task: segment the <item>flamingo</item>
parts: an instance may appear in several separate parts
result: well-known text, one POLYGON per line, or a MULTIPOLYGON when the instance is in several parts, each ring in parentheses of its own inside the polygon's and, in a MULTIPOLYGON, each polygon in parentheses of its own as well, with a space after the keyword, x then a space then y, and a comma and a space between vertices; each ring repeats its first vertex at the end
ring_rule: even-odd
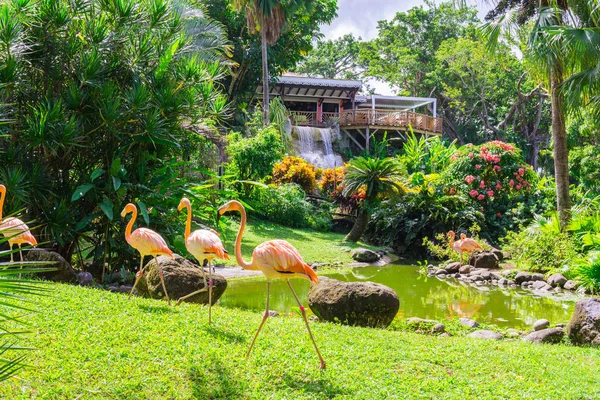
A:
MULTIPOLYGON (((37 246, 37 241, 26 224, 18 218, 10 217, 2 221, 2 214, 3 206, 6 195, 6 187, 0 183, 0 233, 2 233, 7 240, 11 251, 15 243, 19 249, 20 258, 21 264, 23 261, 23 257, 21 248, 22 244, 28 244, 32 246, 37 246)), ((10 257, 10 261, 14 262, 12 251, 10 257)))
POLYGON ((154 231, 146 228, 139 228, 132 232, 131 231, 137 217, 137 208, 133 203, 128 203, 122 211, 120 215, 124 218, 129 213, 133 214, 126 228, 125 237, 128 244, 139 252, 141 257, 140 264, 140 269, 136 275, 136 279, 128 298, 130 298, 144 271, 143 261, 145 256, 150 255, 154 257, 163 289, 169 305, 171 305, 170 299, 167 292, 164 280, 163 274, 157 259, 157 255, 165 255, 174 258, 173 254, 162 237, 154 231))
POLYGON ((270 285, 272 279, 281 279, 286 281, 299 307, 311 340, 320 360, 320 369, 325 369, 326 365, 312 334, 306 315, 305 309, 299 300, 289 280, 293 278, 305 279, 316 284, 318 283, 318 277, 311 267, 305 263, 297 250, 288 242, 284 240, 272 240, 261 243, 254 249, 251 261, 247 262, 242 258, 241 247, 242 236, 246 225, 246 211, 240 202, 233 200, 218 208, 218 218, 227 211, 238 211, 241 215, 241 221, 235 244, 235 257, 240 266, 248 270, 259 270, 265 275, 267 282, 266 308, 262 320, 246 355, 248 357, 261 330, 269 315, 269 303, 270 285))
POLYGON ((463 253, 471 254, 475 250, 483 250, 482 246, 475 240, 471 238, 467 238, 466 234, 462 233, 459 240, 455 242, 455 233, 452 231, 448 231, 447 235, 449 239, 449 244, 452 249, 460 254, 460 259, 461 265, 463 262, 463 253))
MULTIPOLYGON (((209 326, 211 322, 212 291, 213 282, 212 277, 211 262, 213 258, 225 259, 229 260, 229 256, 220 239, 217 232, 213 230, 198 230, 191 232, 192 211, 189 199, 183 197, 178 206, 178 212, 185 208, 187 209, 187 218, 184 236, 186 248, 202 265, 205 259, 208 265, 209 273, 208 292, 209 290, 209 321, 209 326)), ((185 299, 207 290, 207 284, 203 266, 201 269, 204 282, 204 288, 189 294, 178 299, 176 305, 179 305, 185 299)))

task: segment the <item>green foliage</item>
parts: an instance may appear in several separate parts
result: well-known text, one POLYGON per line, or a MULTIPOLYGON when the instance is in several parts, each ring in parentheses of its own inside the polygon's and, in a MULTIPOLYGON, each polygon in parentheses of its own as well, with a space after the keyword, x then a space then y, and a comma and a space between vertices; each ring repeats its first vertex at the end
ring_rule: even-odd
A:
POLYGON ((308 76, 335 79, 361 79, 364 68, 359 63, 359 54, 361 41, 361 37, 355 38, 353 34, 347 34, 334 40, 318 40, 316 46, 302 61, 295 71, 308 76))
POLYGON ((572 271, 571 271, 574 278, 580 283, 580 287, 584 288, 589 293, 597 295, 600 291, 600 252, 596 251, 592 251, 584 256, 576 259, 573 264, 572 271))
POLYGON ((402 172, 400 164, 393 158, 376 158, 358 157, 351 160, 346 166, 346 171, 344 181, 343 195, 348 196, 364 187, 365 193, 365 201, 367 206, 373 206, 373 202, 380 196, 385 196, 394 193, 402 192, 404 189, 402 182, 402 172))
POLYGON ((233 133, 228 136, 228 144, 227 151, 229 156, 228 171, 240 180, 245 180, 262 181, 271 175, 274 166, 283 156, 283 147, 279 132, 275 126, 270 126, 256 131, 253 136, 248 137, 244 137, 239 133, 233 133))
POLYGON ((571 178, 578 184, 580 190, 589 192, 589 195, 596 196, 600 195, 600 158, 597 153, 597 145, 587 145, 580 147, 576 147, 570 150, 569 155, 569 169, 571 178))
POLYGON ((402 153, 399 157, 400 162, 404 164, 409 174, 419 172, 426 174, 439 173, 448 167, 451 158, 456 151, 455 141, 447 145, 437 136, 426 138, 422 135, 417 138, 412 132, 402 147, 402 153))
POLYGON ((330 228, 331 222, 331 216, 329 207, 323 206, 316 206, 305 200, 305 192, 299 185, 292 183, 277 185, 270 185, 266 187, 257 187, 251 194, 247 201, 253 210, 251 213, 256 215, 263 219, 285 226, 296 228, 309 228, 317 230, 326 231, 330 228))
MULTIPOLYGON (((168 0, 116 1, 93 0, 83 2, 14 0, 0 4, 0 34, 3 38, 0 47, 0 119, 7 121, 0 128, 0 176, 9 189, 8 210, 26 209, 43 226, 36 234, 56 248, 69 262, 75 253, 82 258, 93 257, 96 264, 111 261, 128 262, 134 255, 122 238, 122 226, 116 216, 124 204, 131 201, 152 210, 147 220, 153 228, 165 226, 171 215, 163 213, 168 198, 179 196, 186 182, 185 173, 191 169, 178 162, 198 150, 189 147, 191 132, 182 128, 182 124, 208 124, 225 116, 227 111, 226 97, 215 86, 225 73, 221 61, 226 51, 220 26, 204 16, 201 9, 181 0, 175 4, 168 0)), ((162 232, 171 243, 174 229, 162 232)), ((194 179, 204 179, 207 175, 197 174, 194 179)))

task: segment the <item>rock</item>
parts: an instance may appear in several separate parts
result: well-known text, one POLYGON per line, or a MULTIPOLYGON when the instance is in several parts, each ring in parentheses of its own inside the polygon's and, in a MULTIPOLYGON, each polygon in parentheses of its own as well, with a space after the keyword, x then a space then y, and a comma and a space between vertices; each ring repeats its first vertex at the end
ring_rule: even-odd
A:
POLYGON ((44 265, 39 267, 52 268, 56 268, 56 271, 37 273, 36 276, 47 280, 58 282, 73 283, 78 282, 78 278, 76 272, 66 260, 59 254, 55 252, 42 249, 31 249, 24 255, 24 261, 37 262, 52 262, 53 264, 44 265))
POLYGON ((550 326, 550 322, 546 319, 539 319, 541 320, 537 320, 534 324, 534 331, 539 331, 547 328, 550 326))
POLYGON ((472 328, 475 328, 479 326, 479 323, 471 319, 467 318, 460 318, 459 321, 462 325, 472 328))
POLYGON ((533 281, 533 284, 531 284, 531 288, 536 290, 547 291, 551 290, 553 288, 544 281, 533 281))
POLYGON ((469 264, 478 268, 491 269, 499 268, 499 261, 497 256, 491 252, 478 252, 472 254, 469 260, 469 264))
POLYGON ((490 340, 501 340, 502 336, 499 334, 493 331, 489 330, 478 330, 467 335, 468 337, 475 338, 490 340))
POLYGON ((499 279, 497 283, 500 286, 504 286, 508 285, 508 280, 504 278, 500 279, 499 279))
POLYGON ((554 326, 556 327, 565 328, 566 326, 567 325, 563 323, 559 323, 554 326))
POLYGON ((90 272, 78 272, 77 275, 78 284, 81 286, 93 286, 93 278, 90 272))
POLYGON ((480 276, 485 280, 487 280, 491 279, 491 273, 488 271, 485 271, 481 272, 480 276))
POLYGON ((338 322, 349 325, 386 328, 393 320, 399 310, 399 299, 395 291, 386 286, 370 282, 344 282, 320 276, 319 284, 310 286, 308 297, 308 303, 313 313, 322 320, 332 322, 338 322))
POLYGON ((431 326, 438 324, 438 321, 419 318, 415 317, 411 317, 411 318, 406 319, 406 322, 411 325, 424 326, 426 327, 431 326))
POLYGON ((441 274, 435 275, 439 278, 446 278, 447 276, 447 275, 443 273, 441 274))
POLYGON ((524 272, 518 272, 515 277, 514 279, 515 283, 520 285, 521 284, 524 282, 532 280, 531 279, 531 274, 524 272))
POLYGON ((277 311, 273 310, 269 310, 268 313, 269 317, 278 317, 280 315, 277 311))
POLYGON ((448 272, 444 269, 437 269, 434 273, 434 275, 446 275, 446 272, 448 272))
POLYGON ((311 266, 312 269, 315 270, 322 269, 320 268, 326 267, 330 264, 327 263, 313 263, 311 266))
POLYGON ((461 263, 459 262, 454 262, 447 265, 446 265, 444 269, 449 273, 455 273, 459 272, 461 265, 461 263))
POLYGON ((504 277, 506 277, 514 273, 516 271, 512 270, 502 270, 501 273, 504 277))
POLYGON ((445 332, 440 335, 438 336, 441 337, 450 337, 453 335, 449 334, 451 333, 445 332))
POLYGON ((563 289, 568 290, 576 290, 579 286, 579 285, 576 281, 572 280, 569 280, 564 284, 563 289))
POLYGON ((470 273, 468 274, 471 276, 481 275, 481 273, 485 270, 479 269, 472 269, 470 273))
POLYGON ((472 268, 470 265, 464 265, 459 268, 459 272, 462 274, 469 274, 471 272, 472 268))
MULTIPOLYGON (((133 286, 131 285, 123 285, 113 284, 115 285, 110 285, 108 288, 109 291, 116 293, 121 293, 128 294, 130 293, 133 286)), ((137 288, 136 286, 136 291, 135 289, 134 294, 138 294, 137 288)))
POLYGON ((516 286, 516 282, 514 280, 510 280, 510 278, 507 283, 508 283, 508 285, 512 287, 512 286, 516 286))
POLYGON ((561 328, 550 328, 546 329, 538 330, 527 335, 523 340, 528 341, 532 343, 560 343, 564 335, 564 330, 561 328))
POLYGON ((440 334, 445 332, 445 325, 441 323, 437 323, 432 329, 432 333, 438 333, 440 334))
POLYGON ((520 337, 520 333, 515 329, 513 328, 511 328, 507 330, 505 336, 509 338, 516 338, 520 337))
POLYGON ((319 320, 319 318, 317 316, 313 315, 309 317, 308 318, 309 321, 318 322, 319 320))
POLYGON ((480 275, 475 275, 470 278, 475 282, 482 281, 485 279, 480 275))
POLYGON ((576 304, 572 318, 567 327, 567 331, 572 343, 580 345, 585 345, 600 346, 600 298, 588 298, 580 301, 576 304))
MULTIPOLYGON (((172 301, 177 301, 179 298, 201 289, 205 288, 200 267, 175 253, 174 260, 166 256, 159 256, 158 261, 164 276, 165 284, 168 294, 172 301)), ((137 287, 141 296, 159 299, 165 298, 154 258, 146 266, 145 272, 139 282, 137 287)), ((227 287, 227 281, 223 276, 213 273, 212 305, 222 296, 227 287)), ((202 304, 208 304, 209 291, 207 290, 184 300, 186 302, 202 304)), ((208 284, 208 272, 205 272, 207 281, 208 284)))
POLYGON ((567 281, 567 280, 562 274, 558 273, 551 275, 548 279, 548 284, 552 286, 553 287, 563 287, 567 281))
POLYGON ((352 252, 352 258, 356 261, 361 262, 365 262, 369 263, 378 261, 381 257, 382 256, 375 252, 368 249, 362 248, 358 248, 352 252))
POLYGON ((533 273, 531 276, 531 280, 534 281, 544 281, 544 275, 540 273, 533 273))
POLYGON ((499 262, 502 262, 504 259, 504 254, 501 250, 493 248, 492 248, 490 252, 494 254, 497 258, 499 262))
POLYGON ((497 280, 504 279, 504 276, 501 274, 497 272, 491 272, 491 275, 493 279, 497 280))

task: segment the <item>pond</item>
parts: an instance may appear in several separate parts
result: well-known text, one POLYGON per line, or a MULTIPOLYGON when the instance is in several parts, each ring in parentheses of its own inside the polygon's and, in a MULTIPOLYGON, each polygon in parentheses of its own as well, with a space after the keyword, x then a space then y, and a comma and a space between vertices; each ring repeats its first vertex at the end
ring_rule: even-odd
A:
MULTIPOLYGON (((505 327, 521 328, 530 327, 537 319, 546 318, 553 324, 569 322, 575 303, 580 298, 572 293, 555 293, 543 295, 519 289, 511 289, 494 286, 474 286, 454 279, 442 280, 435 277, 425 278, 416 266, 392 264, 385 266, 358 267, 341 271, 334 271, 325 275, 343 281, 370 281, 387 285, 396 291, 400 300, 399 318, 414 317, 441 320, 456 317, 467 317, 505 327)), ((266 284, 263 277, 229 280, 227 289, 220 301, 221 306, 263 311, 265 306, 266 284)), ((294 299, 284 281, 274 281, 271 286, 270 309, 283 313, 289 313, 297 309, 294 299)), ((301 301, 306 305, 309 281, 294 279, 292 283, 301 301)))

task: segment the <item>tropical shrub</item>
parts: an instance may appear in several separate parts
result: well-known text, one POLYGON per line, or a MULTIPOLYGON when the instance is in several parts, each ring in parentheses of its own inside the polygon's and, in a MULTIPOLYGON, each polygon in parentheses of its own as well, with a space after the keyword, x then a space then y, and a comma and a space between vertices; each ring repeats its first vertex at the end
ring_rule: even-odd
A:
POLYGON ((239 180, 263 181, 270 176, 274 166, 281 158, 283 154, 283 147, 278 130, 275 126, 271 126, 252 132, 250 137, 244 137, 239 133, 233 133, 228 136, 228 145, 227 150, 229 158, 228 171, 230 173, 239 180))
POLYGON ((272 182, 277 185, 288 183, 294 183, 298 185, 307 193, 313 193, 317 187, 315 167, 302 158, 294 156, 286 156, 279 162, 274 165, 272 173, 272 182))
POLYGON ((322 195, 333 198, 335 193, 341 191, 344 178, 345 178, 345 167, 337 167, 335 168, 330 168, 320 171, 320 178, 318 182, 318 187, 322 195))
POLYGON ((412 132, 402 147, 402 153, 398 158, 405 166, 409 174, 420 172, 424 174, 439 173, 443 171, 450 163, 452 157, 456 151, 455 141, 447 145, 437 136, 426 138, 422 135, 417 138, 412 132))
POLYGON ((580 190, 587 192, 594 196, 600 195, 600 158, 597 153, 598 149, 597 145, 589 145, 585 146, 572 148, 569 152, 569 169, 571 178, 578 184, 580 190))
MULTIPOLYGON (((221 27, 203 16, 202 10, 182 1, 174 3, 168 0, 112 1, 97 0, 81 1, 54 0, 50 1, 14 0, 0 3, 0 119, 0 176, 12 195, 7 205, 9 211, 24 208, 41 227, 36 234, 70 261, 74 254, 101 260, 127 261, 130 252, 122 236, 123 229, 117 214, 128 201, 137 202, 140 208, 155 209, 152 220, 142 213, 143 219, 153 227, 163 224, 164 215, 158 211, 169 197, 180 190, 180 178, 189 169, 177 163, 184 158, 185 140, 195 134, 183 125, 205 124, 226 116, 227 100, 216 84, 225 74, 221 63, 227 48, 221 27)), ((171 243, 174 237, 165 232, 166 240, 171 243)))
POLYGON ((297 228, 310 228, 324 231, 329 230, 331 223, 331 216, 329 207, 325 204, 320 206, 316 206, 305 200, 305 192, 300 186, 294 183, 287 183, 280 185, 257 186, 246 201, 254 209, 250 212, 256 215, 263 219, 286 226, 297 228))
POLYGON ((584 256, 576 259, 573 263, 571 272, 573 278, 577 280, 582 288, 588 292, 597 295, 600 291, 600 251, 592 251, 584 256))
POLYGON ((532 168, 524 162, 520 150, 511 145, 498 141, 494 141, 477 146, 471 145, 461 146, 452 157, 450 165, 443 173, 443 178, 446 183, 445 193, 450 196, 459 194, 465 196, 480 209, 484 216, 484 221, 480 221, 483 235, 494 239, 503 236, 508 229, 516 228, 516 224, 511 218, 510 211, 529 200, 532 195, 532 188, 537 187, 538 178, 532 168))

